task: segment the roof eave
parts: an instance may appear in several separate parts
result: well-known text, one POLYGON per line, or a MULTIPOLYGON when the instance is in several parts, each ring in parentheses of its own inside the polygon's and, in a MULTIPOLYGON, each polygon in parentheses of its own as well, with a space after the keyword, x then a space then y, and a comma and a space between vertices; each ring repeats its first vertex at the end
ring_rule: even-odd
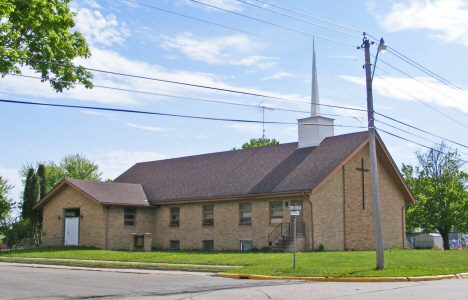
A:
POLYGON ((304 190, 292 191, 271 193, 259 194, 236 195, 230 196, 209 197, 203 198, 188 198, 182 199, 160 200, 150 200, 149 202, 154 205, 169 204, 174 204, 206 202, 230 201, 239 200, 246 200, 264 198, 274 198, 292 196, 297 196, 306 195, 311 193, 311 189, 306 189, 304 190))

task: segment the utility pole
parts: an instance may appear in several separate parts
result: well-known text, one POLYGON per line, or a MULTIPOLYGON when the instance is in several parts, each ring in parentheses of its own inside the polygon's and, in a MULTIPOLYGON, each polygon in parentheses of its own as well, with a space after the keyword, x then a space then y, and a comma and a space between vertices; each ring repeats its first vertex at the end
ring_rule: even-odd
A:
POLYGON ((367 100, 368 122, 369 147, 370 157, 370 169, 373 206, 374 225, 377 267, 378 270, 384 270, 385 268, 382 231, 381 217, 379 193, 378 176, 376 146, 375 138, 374 115, 373 104, 372 81, 370 57, 370 42, 364 35, 363 45, 365 52, 366 85, 367 89, 367 100))

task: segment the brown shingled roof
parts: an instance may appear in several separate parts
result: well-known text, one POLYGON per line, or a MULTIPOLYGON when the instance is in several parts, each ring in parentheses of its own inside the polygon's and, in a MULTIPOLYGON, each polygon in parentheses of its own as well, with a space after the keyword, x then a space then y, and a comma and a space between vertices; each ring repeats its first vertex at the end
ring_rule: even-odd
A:
POLYGON ((84 194, 94 201, 100 204, 105 205, 139 206, 150 206, 147 200, 144 192, 140 184, 110 182, 92 181, 73 179, 65 179, 59 184, 35 205, 33 209, 40 209, 59 192, 67 186, 71 186, 84 194))
POLYGON ((265 147, 216 153, 172 159, 140 163, 135 165, 114 180, 114 182, 141 184, 150 202, 159 203, 167 201, 182 200, 207 199, 214 197, 225 197, 312 190, 317 185, 349 156, 353 152, 367 142, 368 132, 361 132, 325 138, 318 147, 297 148, 298 143, 291 143, 265 147))

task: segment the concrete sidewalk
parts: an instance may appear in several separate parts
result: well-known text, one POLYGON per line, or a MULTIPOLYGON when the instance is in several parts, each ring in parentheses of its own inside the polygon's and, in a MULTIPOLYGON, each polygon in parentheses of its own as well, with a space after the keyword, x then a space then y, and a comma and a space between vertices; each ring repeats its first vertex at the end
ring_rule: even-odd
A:
POLYGON ((187 271, 165 270, 134 269, 105 268, 83 267, 71 266, 43 264, 17 263, 13 263, 0 261, 0 265, 21 267, 38 268, 62 269, 67 270, 78 270, 97 271, 102 272, 125 273, 137 274, 156 275, 165 275, 188 276, 215 276, 217 272, 205 272, 187 271))

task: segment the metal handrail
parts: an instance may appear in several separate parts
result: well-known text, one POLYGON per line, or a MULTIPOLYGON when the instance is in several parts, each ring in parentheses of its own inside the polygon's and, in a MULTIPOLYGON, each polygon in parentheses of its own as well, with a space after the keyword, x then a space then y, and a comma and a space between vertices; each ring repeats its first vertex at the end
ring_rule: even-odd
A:
POLYGON ((269 248, 271 248, 273 243, 277 240, 279 236, 282 236, 282 227, 283 223, 279 223, 268 236, 268 244, 269 248), (276 235, 276 237, 270 237, 278 230, 276 229, 280 228, 280 233, 276 235))

